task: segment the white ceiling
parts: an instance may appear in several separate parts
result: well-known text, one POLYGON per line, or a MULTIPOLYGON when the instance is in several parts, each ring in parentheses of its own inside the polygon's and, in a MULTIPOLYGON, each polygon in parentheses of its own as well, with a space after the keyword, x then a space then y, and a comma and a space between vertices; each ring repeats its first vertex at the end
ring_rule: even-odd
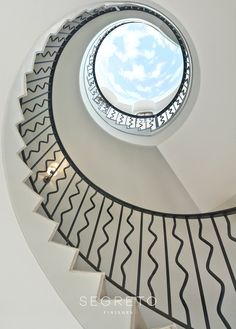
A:
POLYGON ((190 194, 192 198, 202 211, 214 209, 232 197, 236 191, 236 172, 235 168, 236 152, 236 102, 235 98, 236 54, 236 41, 235 37, 236 25, 236 2, 228 1, 216 0, 204 1, 191 2, 191 8, 186 1, 171 2, 169 10, 175 14, 188 32, 195 46, 200 66, 200 89, 197 101, 191 113, 188 118, 178 131, 158 146, 164 157, 190 194))
MULTIPOLYGON (((65 148, 73 161, 90 180, 109 193, 128 202, 150 209, 166 212, 183 213, 199 212, 198 208, 176 175, 155 146, 145 147, 124 142, 107 134, 99 125, 92 120, 83 102, 79 85, 79 78, 80 64, 85 51, 91 38, 91 34, 101 30, 107 23, 101 15, 96 20, 96 25, 92 23, 75 35, 67 45, 62 54, 58 63, 54 78, 53 97, 53 109, 55 122, 57 130, 65 148)), ((105 16, 107 20, 114 21, 114 13, 105 16)))
MULTIPOLYGON (((200 68, 193 67, 193 79, 198 80, 200 74, 200 86, 198 95, 192 109, 187 109, 184 122, 172 135, 156 146, 169 166, 180 181, 194 203, 200 211, 207 211, 215 209, 236 194, 236 171, 234 170, 236 157, 236 112, 236 102, 234 98, 235 84, 234 77, 236 73, 236 41, 234 36, 236 29, 236 3, 228 1, 226 6, 224 0, 213 0, 192 2, 190 7, 188 0, 182 0, 175 2, 159 1, 159 5, 163 5, 181 24, 189 35, 196 51, 200 68)), ((111 148, 113 143, 111 138, 111 148)), ((92 174, 88 172, 88 177, 92 174)))

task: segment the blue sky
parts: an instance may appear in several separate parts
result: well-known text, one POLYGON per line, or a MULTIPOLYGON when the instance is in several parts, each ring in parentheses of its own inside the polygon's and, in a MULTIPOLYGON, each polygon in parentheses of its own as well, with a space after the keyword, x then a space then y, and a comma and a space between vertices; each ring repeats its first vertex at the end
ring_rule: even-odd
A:
POLYGON ((120 102, 131 105, 140 100, 151 100, 155 102, 163 98, 178 87, 181 81, 183 72, 183 61, 181 49, 178 45, 173 42, 161 32, 153 27, 141 22, 127 23, 117 28, 108 35, 102 43, 98 52, 95 69, 97 80, 100 87, 104 87, 110 89, 116 96, 120 102))

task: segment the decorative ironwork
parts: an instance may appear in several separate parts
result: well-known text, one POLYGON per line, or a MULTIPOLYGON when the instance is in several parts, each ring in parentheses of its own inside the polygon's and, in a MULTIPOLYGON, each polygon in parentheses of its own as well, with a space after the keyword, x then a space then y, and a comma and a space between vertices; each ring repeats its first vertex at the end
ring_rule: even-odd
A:
MULTIPOLYGON (((32 171, 29 181, 34 191, 42 196, 43 200, 38 211, 59 224, 58 231, 66 244, 79 248, 81 257, 96 271, 105 271, 107 280, 127 294, 139 298, 144 306, 175 323, 181 328, 197 329, 195 313, 205 329, 216 328, 215 321, 223 328, 233 328, 223 305, 229 304, 229 298, 235 298, 236 282, 232 254, 227 253, 228 248, 234 249, 236 240, 232 229, 236 216, 236 208, 201 214, 173 214, 154 211, 140 207, 119 199, 103 190, 92 182, 75 165, 66 151, 56 129, 53 114, 52 91, 54 73, 61 54, 72 36, 88 21, 109 11, 124 10, 150 10, 141 6, 128 4, 126 5, 115 4, 95 9, 90 12, 85 12, 72 21, 68 21, 57 34, 49 39, 44 52, 37 54, 33 72, 27 75, 28 94, 22 98, 20 102, 25 121, 19 125, 19 131, 26 145, 21 154, 23 160, 32 171), (44 179, 49 167, 56 163, 57 174, 49 184, 44 179), (218 287, 210 301, 206 298, 204 287, 215 283, 218 287), (217 254, 217 267, 214 258, 217 254), (161 293, 162 300, 158 300, 161 293)), ((128 123, 128 127, 141 129, 144 124, 146 128, 148 118, 128 118, 103 104, 104 112, 113 120, 128 123)))
MULTIPOLYGON (((84 75, 82 83, 84 83, 87 97, 93 109, 102 118, 110 125, 124 132, 139 135, 150 135, 154 134, 172 120, 181 109, 186 101, 191 87, 192 67, 190 53, 182 35, 173 24, 164 16, 160 13, 149 9, 149 13, 159 18, 171 29, 179 43, 182 51, 184 67, 183 77, 179 88, 175 96, 167 106, 156 114, 149 113, 131 114, 123 111, 110 103, 103 94, 97 82, 95 71, 96 57, 99 49, 103 41, 113 30, 122 25, 127 24, 128 20, 112 24, 105 30, 99 34, 95 40, 92 43, 86 57, 84 68, 84 75)), ((145 12, 146 7, 140 6, 132 6, 132 10, 140 10, 145 12)), ((133 18, 130 22, 134 22, 133 18)))

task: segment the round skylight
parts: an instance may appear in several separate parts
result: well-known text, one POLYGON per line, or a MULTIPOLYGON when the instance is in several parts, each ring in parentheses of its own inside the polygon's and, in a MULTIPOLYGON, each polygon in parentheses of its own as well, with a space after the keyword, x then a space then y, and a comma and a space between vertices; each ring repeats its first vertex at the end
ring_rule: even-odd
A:
POLYGON ((103 8, 102 14, 107 13, 112 13, 102 27, 94 36, 88 45, 84 54, 80 72, 80 80, 81 94, 87 109, 93 118, 105 129, 115 128, 114 133, 118 130, 125 133, 140 136, 150 136, 155 134, 176 118, 185 105, 189 95, 192 81, 192 62, 188 46, 182 33, 171 20, 158 11, 139 4, 118 4, 114 8, 110 7, 103 8), (110 126, 104 125, 104 121, 110 126))
POLYGON ((128 113, 144 115, 150 115, 159 113, 170 103, 177 93, 182 81, 184 68, 184 62, 181 48, 173 33, 171 33, 166 28, 165 33, 160 29, 142 21, 140 22, 128 22, 121 25, 112 30, 103 40, 98 50, 95 63, 95 74, 98 86, 101 92, 108 101, 115 107, 128 113))

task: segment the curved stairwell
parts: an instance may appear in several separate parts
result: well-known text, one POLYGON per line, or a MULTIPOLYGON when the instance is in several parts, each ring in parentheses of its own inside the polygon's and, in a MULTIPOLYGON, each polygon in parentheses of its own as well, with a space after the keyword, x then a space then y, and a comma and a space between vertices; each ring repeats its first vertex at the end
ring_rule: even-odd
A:
POLYGON ((49 265, 47 274, 67 305, 85 328, 91 328, 95 326, 99 328, 139 328, 169 326, 164 328, 211 329, 234 328, 236 324, 234 313, 236 282, 235 276, 236 208, 205 214, 171 214, 144 209, 119 199, 103 190, 90 181, 73 162, 65 150, 57 132, 53 116, 53 103, 52 90, 54 73, 64 47, 86 22, 102 14, 102 8, 84 12, 72 21, 65 22, 57 34, 50 36, 44 50, 36 55, 33 71, 26 75, 27 94, 19 100, 24 118, 18 128, 25 145, 20 154, 30 171, 25 167, 26 186, 19 186, 18 190, 25 202, 21 210, 17 205, 20 220, 28 218, 32 209, 28 205, 36 205, 32 218, 33 223, 28 222, 27 236, 38 228, 40 235, 37 242, 32 234, 35 255, 45 267, 49 265), (97 297, 96 307, 82 307, 78 296, 97 297), (112 297, 123 296, 118 304, 115 298, 105 307, 100 299, 108 294, 112 297), (37 252, 37 244, 42 246, 42 238, 55 243, 45 244, 45 252, 37 252), (57 163, 48 182, 44 182, 49 166, 57 163), (133 301, 128 306, 125 299, 126 295, 134 297, 133 301), (111 316, 112 311, 120 313, 119 320, 111 316), (52 220, 45 225, 44 217, 52 220), (135 297, 140 301, 140 312, 135 297), (105 317, 104 311, 111 315, 105 317), (45 253, 47 260, 42 260, 45 253), (36 192, 29 191, 28 186, 36 192))

